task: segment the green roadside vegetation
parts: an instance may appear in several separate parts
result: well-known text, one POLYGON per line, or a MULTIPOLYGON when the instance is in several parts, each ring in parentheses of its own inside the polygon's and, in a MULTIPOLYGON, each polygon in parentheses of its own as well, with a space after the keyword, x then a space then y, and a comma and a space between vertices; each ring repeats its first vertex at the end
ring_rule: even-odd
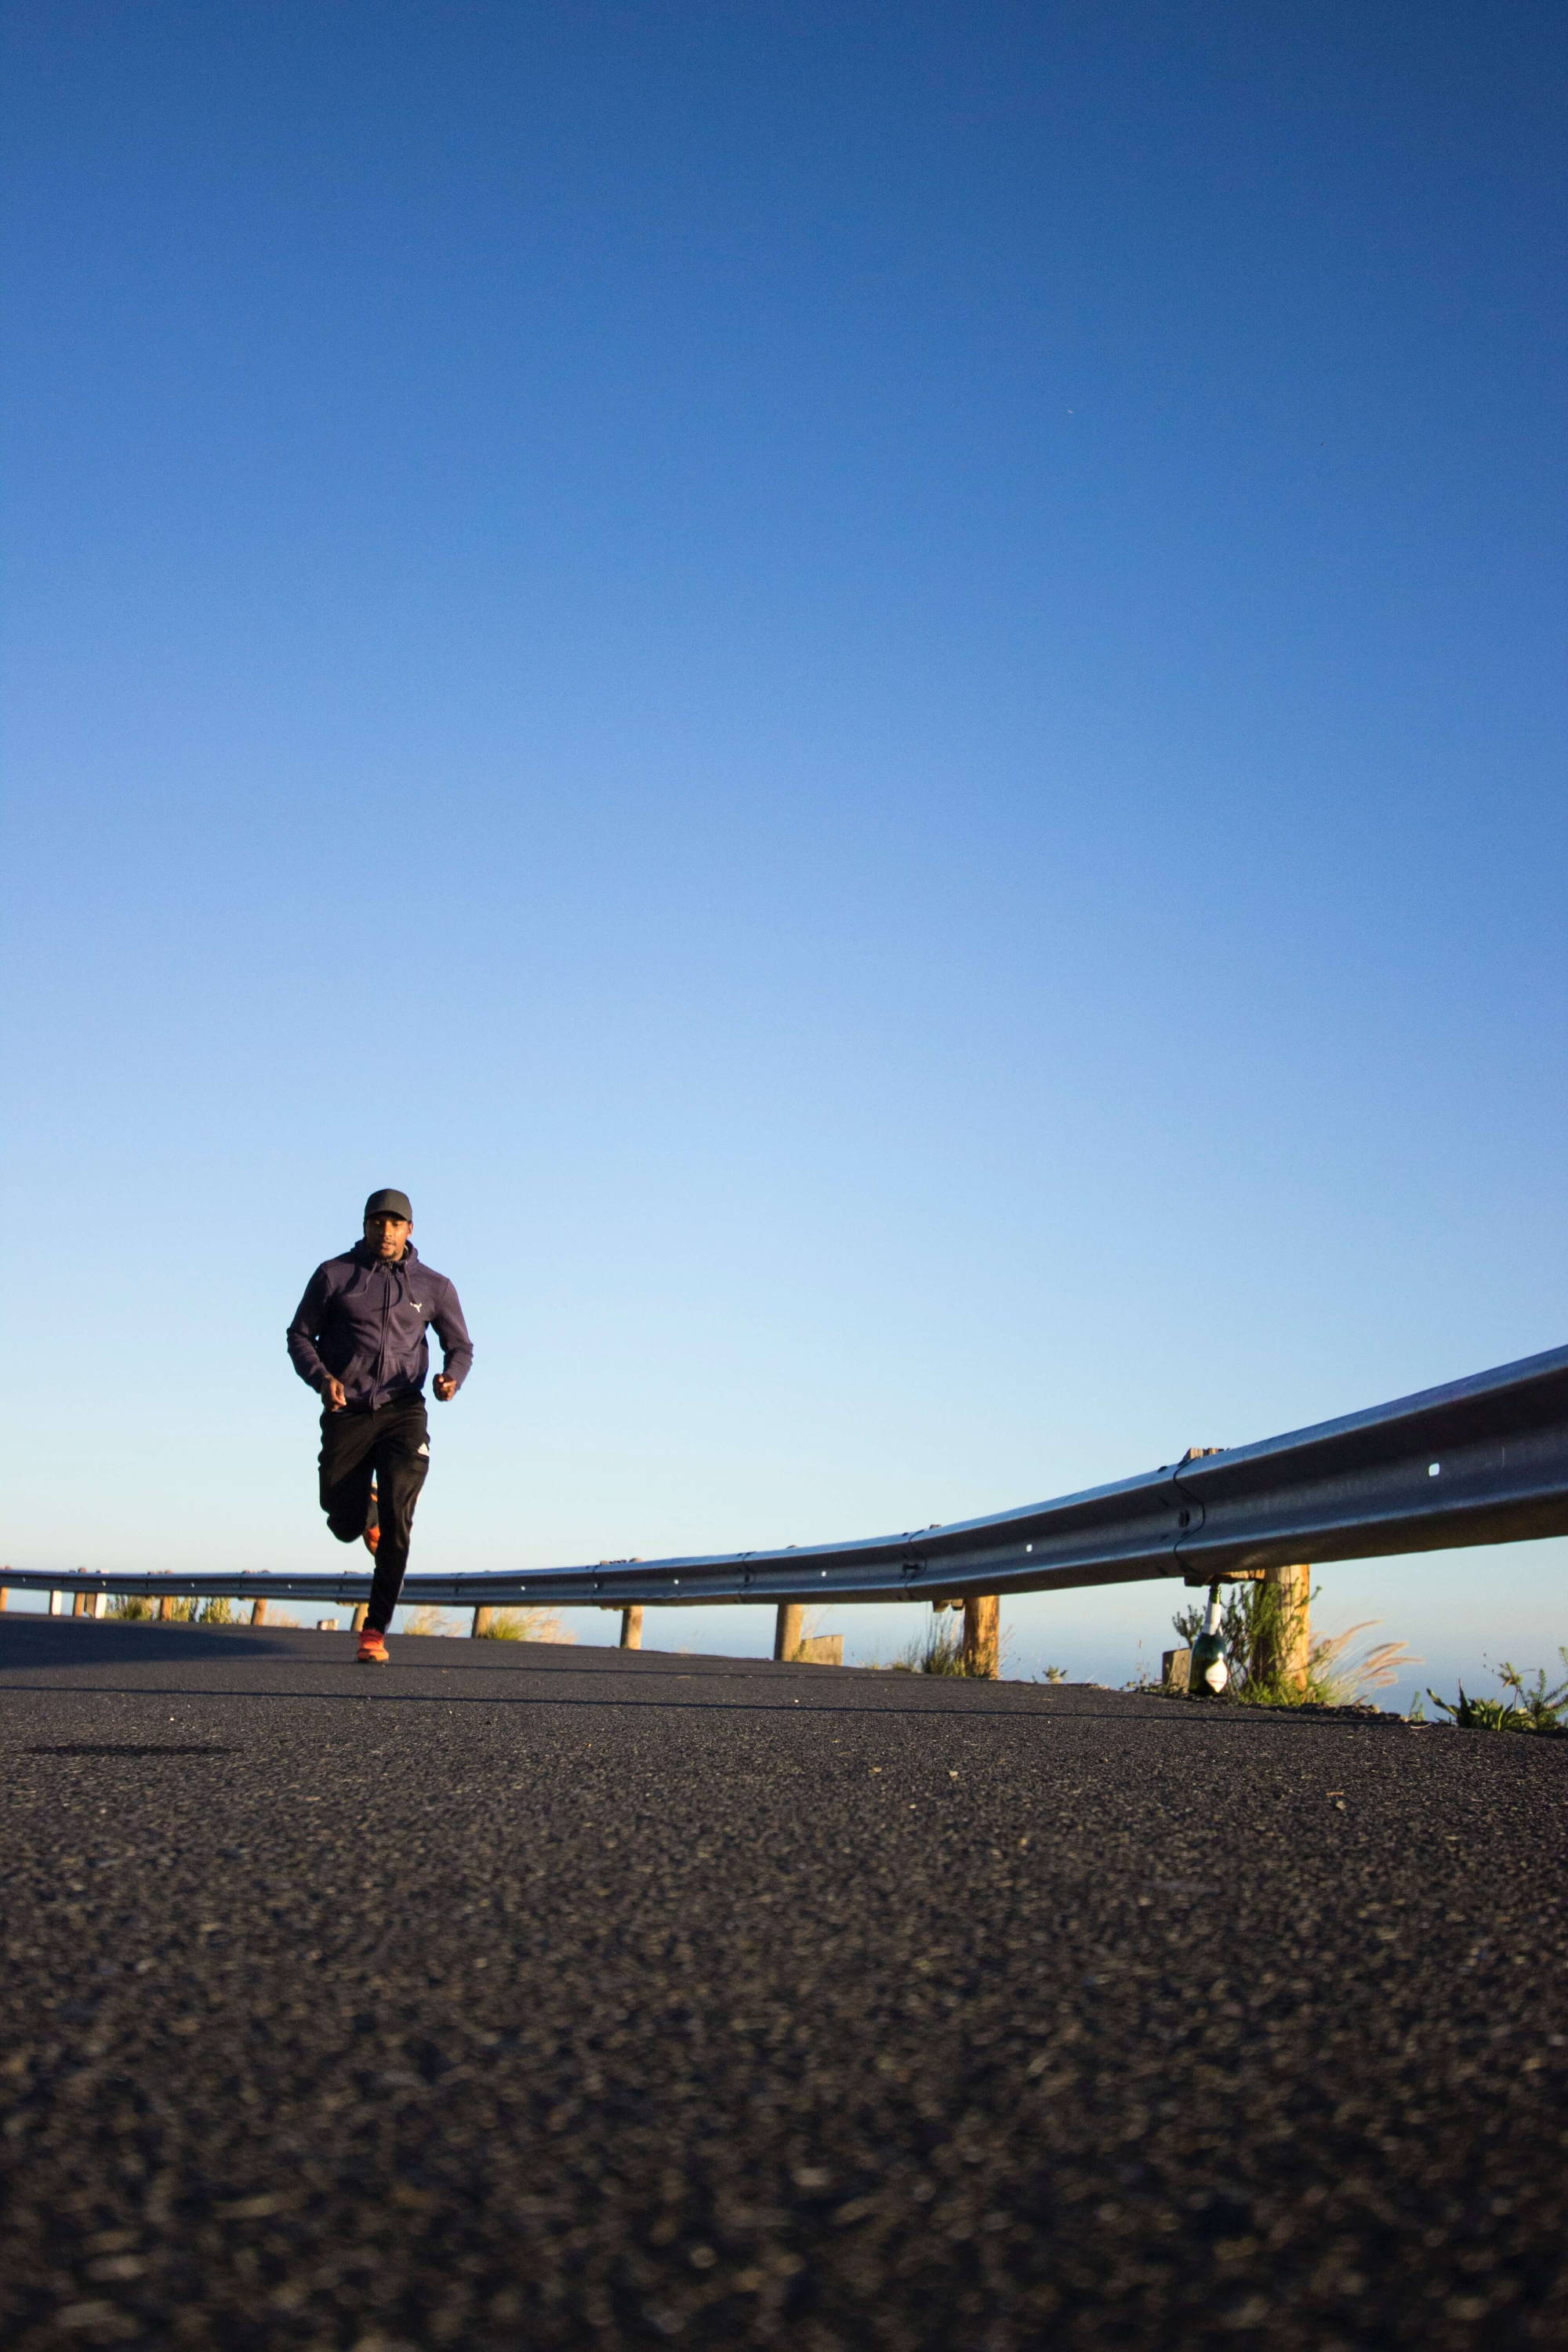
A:
MULTIPOLYGON (((1288 1601, 1278 1586, 1255 1581, 1228 1588, 1218 1629, 1228 1672, 1227 1695, 1246 1704, 1263 1706, 1342 1706, 1368 1703, 1373 1693, 1392 1687, 1415 1660, 1405 1643, 1390 1639, 1353 1649, 1357 1637, 1371 1633, 1380 1621, 1363 1621, 1339 1633, 1311 1642, 1303 1680, 1283 1672, 1278 1662, 1289 1654, 1288 1601)), ((1204 1606, 1198 1601, 1173 1615, 1173 1629, 1189 1648, 1203 1628, 1204 1606)))
MULTIPOLYGON (((1496 1670, 1507 1696, 1500 1698, 1471 1697, 1460 1684, 1457 1699, 1448 1701, 1429 1688, 1425 1695, 1455 1727, 1466 1729, 1492 1730, 1561 1737, 1568 1736, 1568 1646, 1558 1649, 1565 1677, 1558 1686, 1549 1689, 1544 1668, 1536 1668, 1533 1685, 1526 1683, 1524 1672, 1507 1661, 1496 1670)), ((1426 1720, 1425 1708, 1419 1697, 1409 1717, 1412 1721, 1426 1720)))
MULTIPOLYGON (((1310 1643, 1304 1679, 1291 1679, 1277 1664, 1288 1652, 1286 1613, 1289 1604, 1278 1586, 1250 1582, 1228 1589, 1218 1629, 1228 1671, 1226 1696, 1246 1705, 1274 1707, 1363 1706, 1404 1678, 1409 1665, 1419 1663, 1404 1642, 1385 1640, 1353 1648, 1358 1637, 1371 1633, 1379 1621, 1363 1621, 1341 1633, 1319 1638, 1310 1643)), ((1409 1710, 1410 1722, 1443 1718, 1458 1728, 1568 1737, 1568 1646, 1559 1650, 1565 1678, 1552 1688, 1543 1668, 1522 1670, 1506 1660, 1496 1671, 1504 1691, 1500 1697, 1474 1697, 1461 1685, 1451 1701, 1430 1688, 1409 1710), (1438 1718, 1427 1718, 1425 1699, 1438 1710, 1438 1718)), ((1205 1609, 1197 1602, 1176 1612, 1172 1622, 1180 1640, 1190 1648, 1202 1629, 1205 1609)), ((1142 1675, 1130 1687, 1158 1687, 1142 1675)))
MULTIPOLYGON (((204 1601, 189 1597, 174 1597, 166 1622, 224 1625, 242 1622, 241 1613, 230 1598, 215 1598, 204 1601)), ((158 1618, 159 1604, 147 1595, 110 1595, 104 1614, 106 1618, 126 1622, 149 1622, 158 1618)))

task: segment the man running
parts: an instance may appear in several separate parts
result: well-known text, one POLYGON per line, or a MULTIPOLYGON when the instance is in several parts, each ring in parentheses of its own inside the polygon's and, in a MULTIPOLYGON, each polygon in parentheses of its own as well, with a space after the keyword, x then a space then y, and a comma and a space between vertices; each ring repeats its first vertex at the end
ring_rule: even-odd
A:
POLYGON ((364 1539, 376 1556, 372 1591, 356 1662, 390 1663, 384 1639, 406 1570, 412 1518, 428 1468, 428 1428, 422 1390, 428 1366, 427 1328, 433 1326, 443 1348, 443 1368, 432 1385, 439 1402, 451 1401, 471 1365, 473 1350, 454 1285, 420 1263, 411 1243, 412 1207, 403 1192, 382 1189, 364 1204, 363 1242, 317 1267, 288 1329, 288 1349, 296 1370, 323 1397, 319 1496, 331 1532, 343 1543, 364 1539))

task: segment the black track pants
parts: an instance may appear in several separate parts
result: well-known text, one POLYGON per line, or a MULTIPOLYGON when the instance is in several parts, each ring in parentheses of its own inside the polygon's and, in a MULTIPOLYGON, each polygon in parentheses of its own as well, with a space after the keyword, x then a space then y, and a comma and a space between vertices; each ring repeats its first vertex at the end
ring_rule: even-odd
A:
POLYGON ((398 1399, 373 1411, 326 1411, 322 1412, 320 1465, 320 1498, 331 1532, 343 1542, 359 1541, 365 1530, 373 1475, 377 1488, 380 1537, 366 1622, 369 1628, 384 1633, 395 1606, 407 1564, 413 1514, 428 1469, 427 1418, 422 1397, 398 1399))

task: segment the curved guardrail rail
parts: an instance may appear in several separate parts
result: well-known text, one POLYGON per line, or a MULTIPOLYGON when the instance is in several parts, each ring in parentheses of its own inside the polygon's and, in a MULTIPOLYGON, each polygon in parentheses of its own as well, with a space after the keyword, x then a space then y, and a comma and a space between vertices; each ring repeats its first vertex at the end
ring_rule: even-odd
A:
MULTIPOLYGON (((1568 1348, 1559 1349, 1342 1418, 1235 1449, 1202 1453, 1125 1481, 988 1517, 845 1544, 518 1571, 410 1572, 402 1591, 405 1603, 675 1606, 734 1602, 867 1601, 1024 1593, 1176 1576, 1202 1583, 1245 1570, 1531 1538, 1568 1532, 1568 1348)), ((3 1571, 5 1584, 27 1590, 360 1602, 370 1591, 369 1568, 336 1572, 3 1571)))

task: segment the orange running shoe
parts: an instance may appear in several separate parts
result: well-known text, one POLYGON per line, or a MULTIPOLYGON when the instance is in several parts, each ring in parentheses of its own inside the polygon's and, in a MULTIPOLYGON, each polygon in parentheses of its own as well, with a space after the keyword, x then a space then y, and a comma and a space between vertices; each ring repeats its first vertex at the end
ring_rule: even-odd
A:
POLYGON ((390 1658, 383 1634, 367 1627, 361 1633, 355 1663, 365 1664, 390 1664, 390 1658))

